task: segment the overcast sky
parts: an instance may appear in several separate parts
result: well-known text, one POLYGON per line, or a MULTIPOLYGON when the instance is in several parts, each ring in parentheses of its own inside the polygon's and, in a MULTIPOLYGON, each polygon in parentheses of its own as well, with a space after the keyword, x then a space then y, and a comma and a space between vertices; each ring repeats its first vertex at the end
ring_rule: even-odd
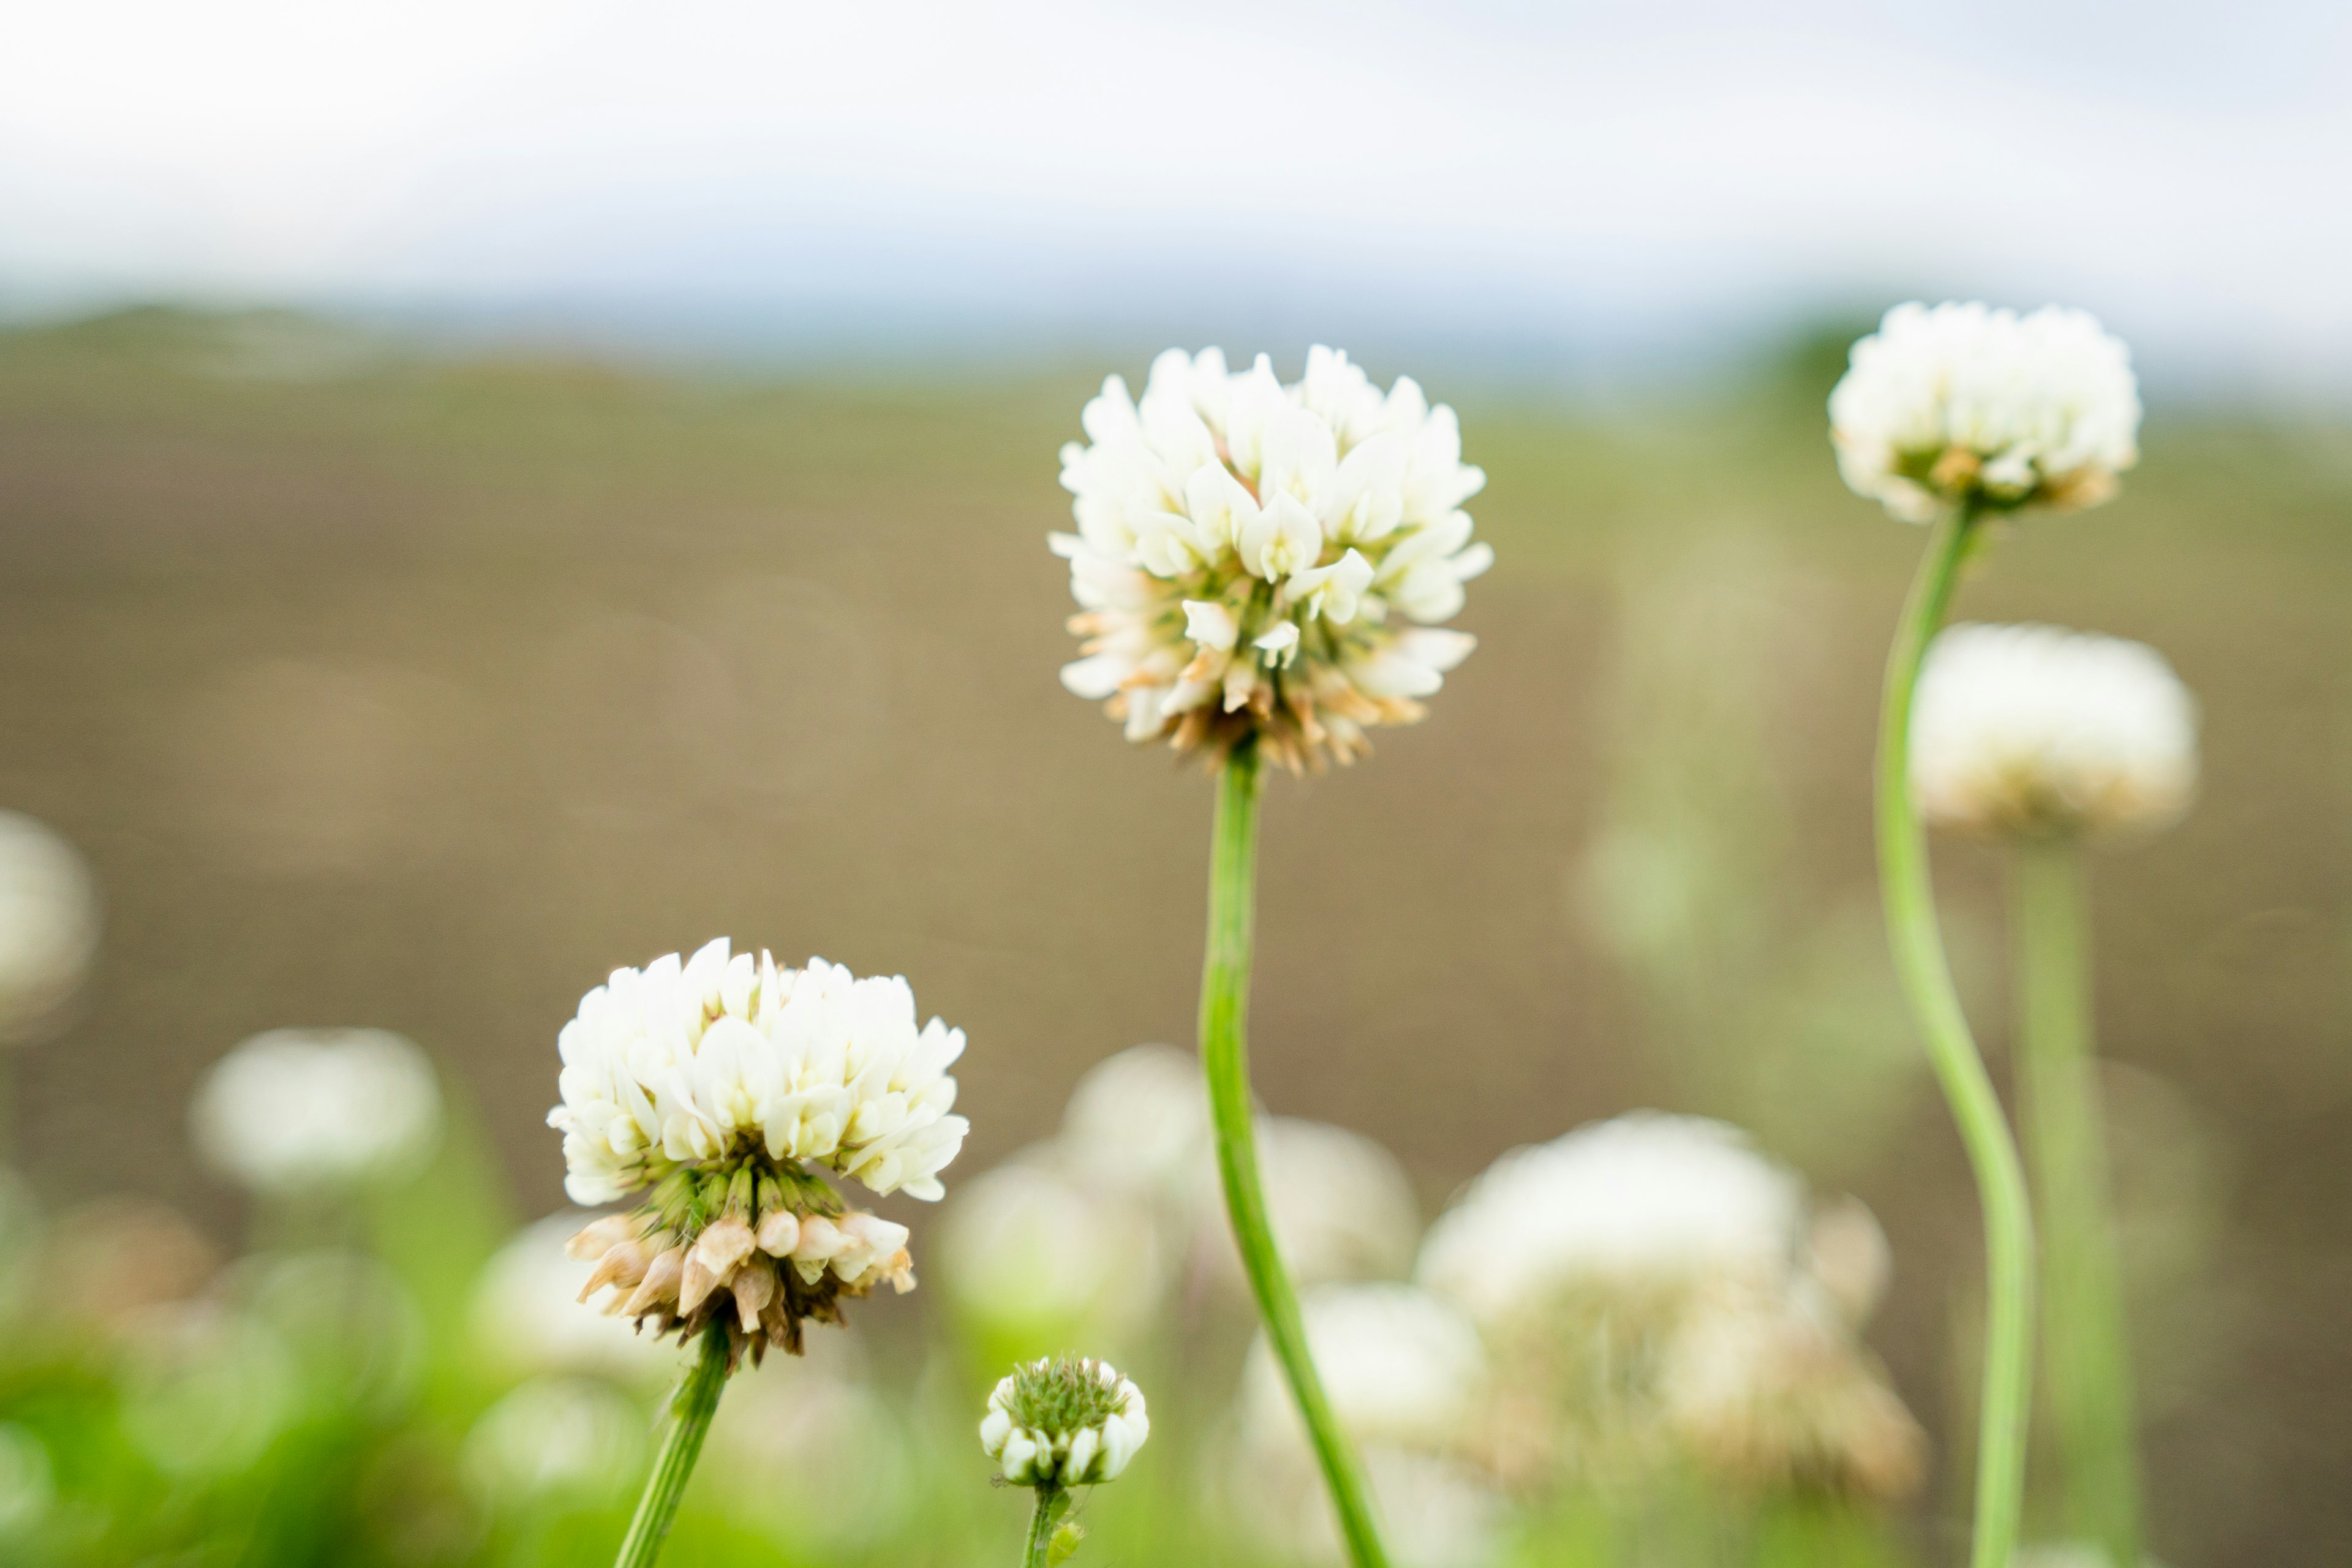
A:
POLYGON ((173 0, 15 6, 0 57, 0 304, 175 294, 625 321, 688 332, 740 320, 786 337, 1050 340, 1234 324, 1339 337, 1350 327, 1481 344, 1665 344, 1911 292, 2087 304, 2170 372, 2258 384, 2352 386, 2352 6, 2316 0, 2243 5, 1737 3, 1087 5, 1062 0, 642 5, 588 0, 173 0))

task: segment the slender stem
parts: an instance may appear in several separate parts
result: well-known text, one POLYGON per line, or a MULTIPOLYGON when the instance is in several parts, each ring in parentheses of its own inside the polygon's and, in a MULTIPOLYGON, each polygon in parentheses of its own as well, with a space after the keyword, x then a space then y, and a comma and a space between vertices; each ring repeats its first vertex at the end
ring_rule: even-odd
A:
POLYGON ((651 1568, 657 1559, 703 1446, 728 1374, 728 1336, 724 1321, 716 1321, 705 1331, 699 1354, 672 1398, 672 1418, 636 1510, 614 1563, 616 1568, 651 1568))
POLYGON ((2031 1404, 2034 1257, 2032 1216, 2018 1149, 1967 1022, 1948 966, 1936 916, 1926 845, 1909 791, 1909 734, 1914 695, 1926 649, 1946 616, 1975 517, 1962 507, 1937 522, 1906 603, 1886 667, 1877 760, 1877 847, 1886 922, 1895 966, 1974 1172, 1983 1216, 1988 1264, 1988 1300, 1972 1556, 1973 1568, 2008 1568, 2020 1524, 2031 1404))
POLYGON ((1066 1488, 1045 1484, 1036 1488, 1034 1511, 1024 1550, 1024 1568, 1047 1568, 1052 1539, 1057 1523, 1070 1505, 1070 1495, 1066 1488))
POLYGON ((1254 746, 1235 748, 1221 770, 1214 823, 1206 944, 1200 1015, 1201 1048, 1214 1122, 1219 1166, 1233 1231, 1267 1333, 1313 1444, 1354 1568, 1384 1568, 1387 1562, 1358 1463, 1333 1415, 1308 1352, 1296 1293, 1278 1256, 1260 1178, 1248 1074, 1245 1025, 1253 948, 1255 844, 1262 764, 1254 746))
POLYGON ((2089 989, 2088 932, 2080 850, 2070 839, 2021 844, 2012 863, 2012 931, 2018 1005, 2017 1086, 2046 1256, 2041 1324, 2047 1347, 2047 1403, 2057 1437, 2068 1532, 2099 1542, 2117 1568, 2139 1568, 2142 1552, 2136 1427, 2124 1294, 2108 1203, 2106 1144, 2098 1094, 2089 989))

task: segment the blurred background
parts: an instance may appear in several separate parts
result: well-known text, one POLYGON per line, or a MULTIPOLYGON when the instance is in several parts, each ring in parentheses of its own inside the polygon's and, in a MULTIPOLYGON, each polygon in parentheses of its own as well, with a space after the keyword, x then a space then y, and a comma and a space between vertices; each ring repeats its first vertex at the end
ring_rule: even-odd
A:
MULTIPOLYGON (((1481 642, 1419 728, 1386 733, 1364 766, 1269 790, 1254 1056, 1268 1110, 1359 1133, 1340 1208, 1399 1216, 1328 1279, 1402 1278, 1419 1227, 1505 1150, 1644 1106, 1726 1119, 1831 1205, 1858 1197, 1887 1238, 1892 1284, 1857 1330, 1923 1436, 1917 1482, 1789 1534, 1751 1495, 1706 1540, 1521 1522, 1473 1562, 1946 1562, 1965 1518, 1979 1243, 1969 1174, 1895 991, 1877 924, 1867 789, 1878 666, 1920 538, 1839 485, 1822 408, 1851 340, 1900 298, 2082 304, 2133 345, 2149 409, 2142 462, 2114 505, 2021 529, 1962 591, 1966 618, 2053 620, 2154 643, 2204 705, 2205 793, 2180 830, 2095 868, 2098 1001, 2142 1384, 2153 1547, 2178 1566, 2352 1557, 2352 1368, 2337 1322, 2352 1273, 2352 20, 2339 7, 1806 5, 1759 21, 1744 6, 1147 6, 79 5, 16 16, 0 72, 0 979, 8 979, 0 1542, 53 1563, 597 1563, 619 1535, 664 1370, 619 1340, 511 1332, 562 1204, 553 1037, 604 973, 711 938, 896 973, 972 1040, 959 1074, 974 1133, 949 1184, 1035 1169, 1081 1075, 1130 1046, 1192 1036, 1209 787, 1059 688, 1068 584, 1043 537, 1068 516, 1055 456, 1098 380, 1175 342, 1271 353, 1286 378, 1323 342, 1457 406, 1496 564, 1460 620, 1481 642), (438 1081, 402 1151, 283 1150, 273 1165, 191 1112, 214 1062, 262 1031, 352 1027, 415 1043, 438 1081)), ((1166 1440, 1093 1507, 1102 1561, 1311 1560, 1324 1546, 1206 1506, 1249 1339, 1189 1196, 1108 1305, 1103 1250, 1138 1231, 1029 1195, 1019 1238, 906 1204, 926 1285, 772 1384, 697 1492, 677 1560, 1001 1562, 1022 1527, 966 1430, 1004 1358, 1078 1334, 1183 1375, 1166 1440), (1083 1277, 1026 1318, 958 1307, 957 1270, 1027 1245, 1083 1277), (783 1476, 856 1503, 861 1528, 794 1511, 783 1476)), ((1945 845, 1937 869, 1963 985, 2004 1079, 2000 880, 1990 854, 1945 845)))

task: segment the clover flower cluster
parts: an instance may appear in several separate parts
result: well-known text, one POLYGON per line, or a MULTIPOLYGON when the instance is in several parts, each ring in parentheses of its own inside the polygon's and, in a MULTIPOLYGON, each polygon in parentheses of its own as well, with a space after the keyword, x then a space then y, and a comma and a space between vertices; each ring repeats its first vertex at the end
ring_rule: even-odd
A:
POLYGON ((1918 687, 1911 730, 1911 785, 1924 818, 1941 826, 1999 838, 2157 831, 2179 818, 2194 797, 2198 776, 2197 704, 2160 654, 2142 644, 2044 626, 1962 625, 1942 633, 1929 649, 1918 687))
POLYGON ((963 1035, 937 1020, 918 1030, 911 991, 903 978, 861 979, 816 959, 802 971, 780 970, 769 955, 732 954, 722 938, 684 961, 671 954, 640 970, 622 969, 587 995, 560 1037, 562 1100, 548 1120, 563 1132, 571 1195, 583 1204, 605 1204, 651 1187, 640 1209, 596 1221, 573 1238, 573 1256, 597 1260, 582 1299, 613 1286, 608 1310, 687 1337, 724 1320, 733 1348, 800 1350, 803 1321, 838 1321, 838 1302, 887 1282, 903 1292, 913 1285, 906 1227, 845 1205, 821 1172, 853 1178, 877 1194, 943 1195, 938 1173, 959 1152, 968 1124, 950 1112, 957 1087, 946 1070, 963 1051, 963 1035))
POLYGON ((1177 748, 1221 753, 1254 737, 1293 772, 1361 753, 1368 727, 1412 722, 1475 639, 1441 627, 1465 603, 1463 584, 1492 563, 1461 505, 1484 485, 1483 472, 1463 463, 1457 418, 1405 377, 1382 395, 1344 354, 1318 345, 1299 383, 1283 385, 1263 354, 1248 371, 1230 372, 1221 350, 1160 354, 1139 403, 1114 375, 1082 415, 1088 441, 1064 447, 1062 482, 1073 494, 1077 533, 1053 535, 1053 549, 1069 561, 1084 656, 1061 672, 1071 692, 1105 702, 1133 741, 1166 738, 1177 748))
POLYGON ((1876 333, 1859 340, 1829 403, 1832 439, 1843 477, 1855 492, 1879 500, 1899 520, 1923 523, 1960 501, 2000 512, 2034 505, 2063 510, 2098 504, 2114 494, 2118 474, 2135 464, 2141 407, 2126 347, 2082 310, 2049 306, 2024 316, 1977 303, 1927 306, 1913 302, 1888 310, 1876 333))
POLYGON ((980 1431, 983 1449, 998 1462, 1003 1479, 1010 1484, 1039 1488, 1100 1484, 1117 1479, 1150 1434, 1144 1397, 1136 1384, 1104 1361, 1064 1355, 1020 1364, 992 1390, 980 1431))

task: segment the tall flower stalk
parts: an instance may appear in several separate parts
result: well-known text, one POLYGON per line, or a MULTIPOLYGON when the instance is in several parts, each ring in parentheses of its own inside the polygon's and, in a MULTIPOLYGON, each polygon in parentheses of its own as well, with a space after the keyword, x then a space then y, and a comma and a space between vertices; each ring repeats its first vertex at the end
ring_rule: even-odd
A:
POLYGON ((2070 1535, 2098 1543, 2116 1568, 2138 1568, 2142 1555, 2136 1420, 2124 1293, 2107 1196, 2106 1138, 2099 1102, 2089 994, 2089 960, 2081 849, 2070 837, 2020 844, 2011 863, 2011 925, 2018 1010, 2017 1060, 2019 1097, 2047 1251, 2042 1323, 2049 1365, 2047 1400, 2062 1462, 2065 1529, 2070 1535))
POLYGON ((1936 914, 1925 837, 1912 801, 1909 752, 1914 697, 1928 644, 1943 622, 1979 516, 1965 500, 1937 522, 1904 610, 1886 667, 1880 726, 1876 790, 1877 847, 1886 923, 1900 982, 1926 1037, 1936 1075, 1955 1118, 1977 1183, 1985 1227, 1988 1300, 1971 1563, 1974 1568, 2008 1568, 2021 1523, 2031 1411, 2034 1258, 2032 1220, 2021 1162, 2005 1114, 1969 1029, 1949 968, 1936 914))
POLYGON ((2091 1542, 2120 1568, 2137 1568, 2142 1554, 2135 1425, 2124 1297, 2107 1194, 2108 1173, 2093 1039, 2084 854, 2087 843, 2147 834, 2177 819, 2192 801, 2197 773, 2195 702, 2158 653, 2137 644, 2049 626, 1969 626, 1944 634, 1930 651, 1913 723, 1912 793, 1930 824, 1990 839, 2006 851, 2011 879, 2018 1098, 2045 1251, 2041 1322, 2048 1354, 2044 1408, 2058 1446, 2059 1521, 2069 1537, 2091 1542))
POLYGON ((1246 1018, 1253 957, 1256 838, 1262 768, 1254 745, 1233 749, 1220 769, 1213 837, 1206 944, 1200 1010, 1200 1047, 1210 1096, 1221 1180, 1235 1239, 1272 1349, 1302 1415, 1331 1499, 1349 1556, 1358 1568, 1378 1568, 1387 1561, 1358 1459, 1332 1409, 1309 1352, 1297 1298, 1276 1248, 1260 1175, 1247 1058, 1246 1018))
POLYGON ((1061 671, 1071 692, 1100 700, 1132 739, 1203 753, 1219 772, 1199 1035, 1223 1184, 1234 1236, 1273 1349, 1307 1428, 1353 1563, 1376 1568, 1386 1563, 1362 1474, 1314 1370, 1294 1289, 1276 1246, 1255 1147, 1245 1039, 1259 787, 1268 762, 1295 773, 1353 761, 1369 751, 1370 730, 1415 721, 1475 640, 1446 626, 1493 556, 1461 506, 1484 485, 1484 473, 1463 462, 1457 419, 1405 377, 1382 393, 1343 353, 1316 346, 1300 382, 1281 384, 1265 355, 1236 372, 1217 349, 1160 355, 1139 400, 1114 375, 1081 416, 1087 443, 1071 443, 1061 455, 1077 532, 1051 536, 1052 548, 1069 563, 1082 657, 1061 671))
MULTIPOLYGON (((1972 1165, 1985 1226, 1988 1294, 1972 1556, 1973 1568, 2009 1568, 2021 1519, 2032 1406, 2035 1253, 2032 1213, 2017 1143, 1967 1022, 1940 937, 1918 801, 1941 808, 1950 771, 1941 765, 1950 726, 1919 725, 1914 710, 1929 647, 1947 615, 1962 564, 1983 542, 1994 519, 2097 505, 2116 492, 2119 473, 2135 463, 2141 410, 2127 350, 2083 311, 2051 307, 2023 316, 1978 304, 1907 305, 1890 310, 1876 332, 1858 342, 1829 404, 1832 439, 1845 482, 1902 521, 1931 524, 1928 544, 1903 611, 1885 668, 1875 780, 1877 848, 1885 916, 1895 968, 1972 1165), (1937 763, 1923 778, 1912 753, 1924 731, 1937 763)), ((2015 805, 2015 772, 2000 753, 1968 756, 1962 796, 1996 814, 2015 805)))

